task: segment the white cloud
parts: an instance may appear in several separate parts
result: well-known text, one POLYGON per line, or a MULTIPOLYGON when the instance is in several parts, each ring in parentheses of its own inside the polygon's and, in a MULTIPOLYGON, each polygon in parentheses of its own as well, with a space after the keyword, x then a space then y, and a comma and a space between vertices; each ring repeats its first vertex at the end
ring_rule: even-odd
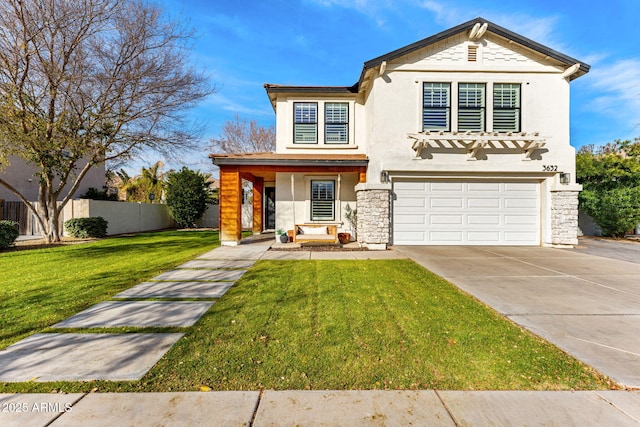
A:
POLYGON ((586 78, 592 92, 593 96, 589 106, 603 114, 615 118, 629 129, 636 129, 640 121, 640 59, 623 59, 610 63, 596 64, 586 78))
POLYGON ((472 18, 468 8, 460 9, 446 5, 441 2, 430 0, 425 0, 420 3, 420 7, 434 13, 436 22, 442 25, 450 27, 460 24, 472 18))

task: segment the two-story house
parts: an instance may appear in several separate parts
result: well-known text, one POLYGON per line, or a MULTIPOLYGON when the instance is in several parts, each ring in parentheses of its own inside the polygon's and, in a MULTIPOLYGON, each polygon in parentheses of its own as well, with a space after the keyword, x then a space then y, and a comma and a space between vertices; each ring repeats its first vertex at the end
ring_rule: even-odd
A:
POLYGON ((220 167, 221 243, 233 245, 241 240, 240 208, 242 178, 254 183, 254 232, 278 228, 288 230, 299 224, 331 224, 342 230, 352 229, 345 220, 345 207, 358 208, 357 240, 372 249, 383 249, 390 245, 571 245, 577 243, 577 197, 581 187, 575 183, 575 150, 570 146, 569 119, 570 81, 588 72, 590 66, 490 22, 480 17, 366 62, 357 84, 343 87, 264 85, 276 114, 277 147, 274 153, 212 154, 213 163, 220 167))

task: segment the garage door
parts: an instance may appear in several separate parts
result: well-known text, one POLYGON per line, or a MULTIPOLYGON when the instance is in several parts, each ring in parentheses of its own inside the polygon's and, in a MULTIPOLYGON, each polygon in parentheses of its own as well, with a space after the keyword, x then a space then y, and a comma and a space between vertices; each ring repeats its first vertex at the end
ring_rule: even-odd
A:
POLYGON ((501 182, 425 180, 394 181, 393 230, 394 244, 399 245, 540 245, 540 182, 501 182))

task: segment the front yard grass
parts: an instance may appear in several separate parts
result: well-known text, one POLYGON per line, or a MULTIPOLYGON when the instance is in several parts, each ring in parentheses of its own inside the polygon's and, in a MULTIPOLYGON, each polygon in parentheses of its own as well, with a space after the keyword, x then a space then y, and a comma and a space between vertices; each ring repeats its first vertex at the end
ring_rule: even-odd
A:
POLYGON ((442 279, 408 260, 380 261, 260 261, 233 286, 140 381, 120 382, 0 384, 0 392, 15 391, 154 391, 296 389, 377 389, 544 390, 607 389, 610 385, 607 379, 545 341, 520 328, 442 279))
POLYGON ((8 252, 0 252, 0 350, 30 334, 39 332, 56 323, 143 281, 184 262, 219 245, 217 231, 167 231, 110 238, 94 242, 38 249, 8 252))

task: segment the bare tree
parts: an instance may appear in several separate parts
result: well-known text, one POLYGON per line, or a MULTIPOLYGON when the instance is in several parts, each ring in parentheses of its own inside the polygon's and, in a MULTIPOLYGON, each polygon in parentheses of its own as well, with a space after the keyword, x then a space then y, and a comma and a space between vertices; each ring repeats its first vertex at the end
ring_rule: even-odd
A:
POLYGON ((275 151, 276 141, 275 130, 274 126, 266 127, 262 127, 254 120, 247 122, 247 118, 240 118, 237 113, 234 120, 225 122, 222 128, 222 135, 211 140, 211 150, 218 153, 266 152, 275 151))
POLYGON ((129 158, 148 148, 169 152, 192 145, 197 135, 185 125, 185 111, 213 91, 205 77, 188 66, 188 44, 193 35, 178 22, 167 19, 160 8, 141 0, 3 0, 0 4, 0 168, 7 165, 8 155, 19 156, 36 168, 39 185, 38 204, 28 200, 9 182, 11 178, 0 178, 0 184, 12 191, 35 213, 47 241, 59 241, 58 219, 61 211, 91 167, 110 160, 129 158))

